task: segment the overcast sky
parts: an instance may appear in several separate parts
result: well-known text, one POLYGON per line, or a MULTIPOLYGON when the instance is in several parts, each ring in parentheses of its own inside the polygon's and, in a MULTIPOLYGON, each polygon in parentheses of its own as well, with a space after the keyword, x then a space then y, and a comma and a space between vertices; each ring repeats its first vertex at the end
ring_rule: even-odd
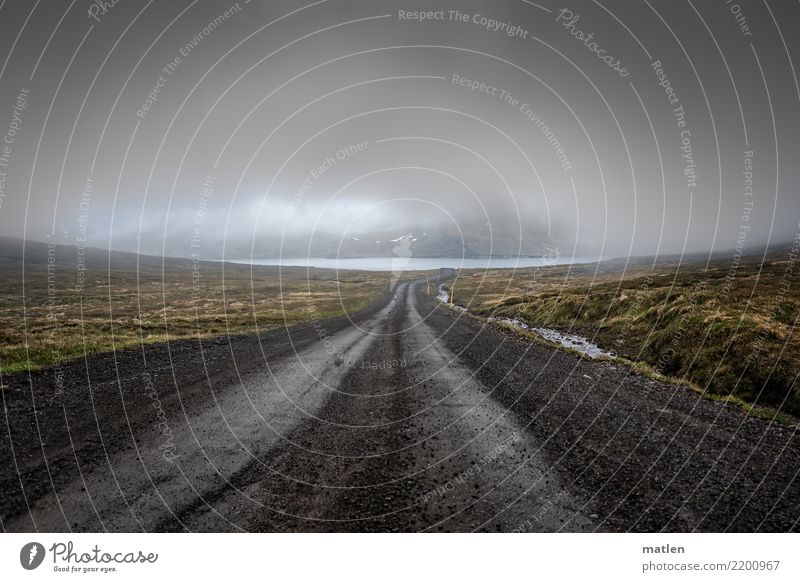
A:
POLYGON ((800 22, 800 6, 795 2, 644 0, 556 3, 550 0, 388 2, 371 0, 263 1, 119 0, 112 2, 7 0, 0 5, 0 133, 0 234, 75 243, 85 228, 91 246, 186 256, 198 247, 208 257, 261 240, 318 230, 347 237, 380 230, 401 234, 411 228, 490 229, 551 242, 565 253, 621 255, 721 250, 787 241, 797 234, 800 217, 800 94, 792 64, 800 62, 800 42, 790 24, 800 22), (435 11, 421 22, 413 12, 435 11))

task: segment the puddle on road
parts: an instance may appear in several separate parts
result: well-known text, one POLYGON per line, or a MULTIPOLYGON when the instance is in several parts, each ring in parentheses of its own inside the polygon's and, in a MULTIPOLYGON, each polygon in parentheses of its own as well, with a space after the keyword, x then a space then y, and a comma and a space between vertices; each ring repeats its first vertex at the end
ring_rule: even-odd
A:
MULTIPOLYGON (((604 357, 615 357, 616 354, 602 349, 587 338, 577 335, 565 333, 554 329, 532 327, 520 320, 511 318, 500 318, 490 317, 485 320, 491 322, 495 321, 528 331, 534 332, 544 339, 557 344, 573 349, 593 358, 604 357)), ((450 297, 448 292, 443 285, 439 285, 438 290, 437 299, 449 306, 450 297)), ((452 308, 460 311, 467 312, 467 309, 453 304, 452 308)))
POLYGON ((448 290, 444 289, 443 285, 439 285, 438 290, 437 299, 449 307, 458 311, 467 312, 469 309, 456 305, 450 305, 450 298, 448 290))
POLYGON ((535 333, 547 340, 578 351, 593 358, 602 357, 615 357, 616 353, 603 350, 586 338, 578 335, 570 334, 548 328, 542 328, 532 327, 521 321, 516 319, 506 318, 490 318, 486 321, 496 321, 535 333))
POLYGON ((449 305, 449 292, 445 289, 443 285, 439 285, 438 290, 437 299, 442 302, 444 303, 448 303, 449 305))

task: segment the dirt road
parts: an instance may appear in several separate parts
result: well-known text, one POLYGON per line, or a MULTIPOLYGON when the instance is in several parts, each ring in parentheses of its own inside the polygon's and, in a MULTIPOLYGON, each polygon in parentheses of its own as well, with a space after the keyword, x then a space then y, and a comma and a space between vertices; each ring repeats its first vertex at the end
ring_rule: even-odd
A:
POLYGON ((800 453, 796 429, 749 417, 738 409, 702 399, 686 388, 656 383, 609 361, 590 361, 556 349, 527 342, 442 305, 424 293, 424 285, 404 283, 377 305, 357 314, 248 337, 176 343, 95 356, 37 374, 7 377, 2 394, 5 410, 0 467, 0 514, 5 531, 685 531, 797 531, 800 514, 800 453))

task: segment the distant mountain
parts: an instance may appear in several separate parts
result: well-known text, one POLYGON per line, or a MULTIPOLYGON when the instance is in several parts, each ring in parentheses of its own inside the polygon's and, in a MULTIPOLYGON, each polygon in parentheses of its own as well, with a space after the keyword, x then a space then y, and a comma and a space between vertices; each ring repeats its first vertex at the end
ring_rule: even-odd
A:
POLYGON ((461 231, 455 228, 430 230, 419 228, 402 232, 382 231, 366 231, 341 236, 322 232, 314 234, 310 239, 306 236, 286 239, 258 239, 252 248, 226 247, 225 257, 240 257, 268 258, 287 257, 354 258, 392 257, 441 258, 474 258, 531 256, 535 257, 548 255, 548 245, 544 239, 532 235, 520 242, 519 238, 507 233, 489 232, 488 227, 484 229, 473 229, 461 231))
MULTIPOLYGON (((311 246, 312 252, 307 253, 299 247, 288 253, 289 246, 285 246, 282 256, 294 258, 306 256, 317 258, 335 258, 340 242, 342 246, 341 258, 401 257, 406 258, 460 258, 463 251, 465 258, 486 258, 488 254, 475 254, 470 246, 460 244, 460 240, 433 233, 416 234, 412 232, 383 239, 353 236, 343 241, 338 237, 321 237, 311 246)), ((83 262, 91 271, 102 272, 110 268, 117 269, 161 272, 180 269, 191 271, 195 264, 186 257, 174 256, 164 257, 118 250, 111 251, 94 247, 80 249, 83 262)), ((608 260, 601 263, 603 272, 614 272, 628 269, 636 265, 656 264, 660 265, 705 263, 711 260, 729 258, 740 251, 730 249, 712 253, 662 254, 656 260, 650 255, 635 255, 608 260)), ((0 236, 0 266, 21 265, 23 257, 26 265, 48 264, 54 251, 44 242, 0 236)), ((794 253, 795 245, 791 242, 779 242, 767 247, 761 245, 747 249, 743 255, 748 261, 785 262, 787 257, 794 253)), ((56 265, 61 268, 75 269, 79 249, 71 244, 60 244, 55 247, 56 265)), ((498 247, 513 250, 517 247, 510 237, 505 248, 494 239, 493 257, 516 256, 511 253, 504 255, 498 252, 498 247)), ((227 260, 250 257, 250 249, 239 249, 237 255, 230 246, 225 252, 227 260)), ((536 248, 532 243, 524 247, 528 252, 521 252, 519 256, 547 256, 547 247, 543 242, 540 255, 532 251, 536 248)), ((279 245, 261 254, 254 254, 252 258, 276 258, 281 255, 274 251, 279 245)), ((578 273, 582 269, 595 270, 597 265, 573 265, 573 272, 578 273)), ((203 255, 203 261, 215 260, 220 257, 203 255)))
POLYGON ((146 271, 160 272, 178 269, 191 270, 193 263, 185 258, 162 257, 122 251, 113 251, 92 247, 80 249, 72 244, 59 244, 52 247, 43 242, 0 236, 0 266, 9 265, 20 265, 24 262, 26 266, 46 265, 50 261, 59 269, 65 269, 75 272, 79 255, 81 264, 96 274, 106 272, 110 268, 115 270, 146 271))

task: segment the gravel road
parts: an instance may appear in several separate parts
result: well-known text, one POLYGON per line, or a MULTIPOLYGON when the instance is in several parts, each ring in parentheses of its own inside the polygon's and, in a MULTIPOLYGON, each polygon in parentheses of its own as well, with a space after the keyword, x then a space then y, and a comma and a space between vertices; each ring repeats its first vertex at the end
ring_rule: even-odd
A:
POLYGON ((373 306, 356 314, 245 337, 178 342, 93 356, 38 373, 5 376, 3 442, 0 451, 0 521, 6 531, 797 531, 800 517, 800 451, 796 429, 749 416, 730 405, 705 400, 684 387, 657 383, 610 361, 597 361, 519 338, 512 333, 449 308, 424 293, 424 286, 405 282, 373 306))

